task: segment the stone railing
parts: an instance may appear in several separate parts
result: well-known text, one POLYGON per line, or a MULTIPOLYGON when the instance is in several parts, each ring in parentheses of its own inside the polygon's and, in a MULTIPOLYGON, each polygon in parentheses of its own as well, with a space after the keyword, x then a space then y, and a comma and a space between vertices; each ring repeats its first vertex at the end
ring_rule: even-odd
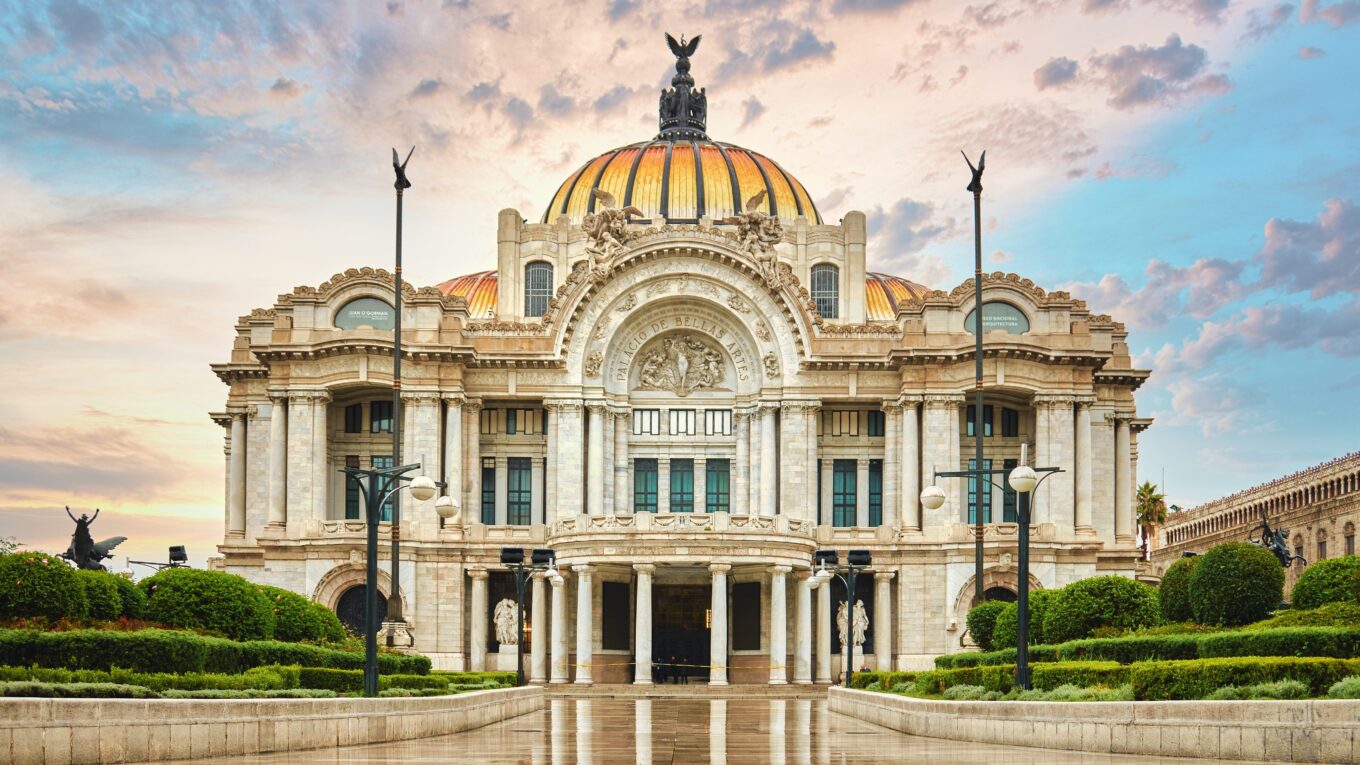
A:
POLYGON ((782 516, 732 515, 725 513, 685 513, 657 514, 644 512, 630 515, 579 515, 558 519, 553 528, 553 534, 606 533, 627 533, 631 532, 654 533, 695 533, 710 532, 776 534, 789 534, 811 537, 815 527, 812 521, 782 516))

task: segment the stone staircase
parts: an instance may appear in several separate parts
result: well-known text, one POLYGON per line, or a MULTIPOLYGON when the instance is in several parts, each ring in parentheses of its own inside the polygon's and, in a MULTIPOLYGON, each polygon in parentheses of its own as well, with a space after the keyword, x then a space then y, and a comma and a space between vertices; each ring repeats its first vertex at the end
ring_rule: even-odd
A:
POLYGON ((826 699, 828 685, 789 685, 775 686, 764 684, 748 684, 717 686, 710 686, 704 683, 686 684, 663 684, 644 686, 625 684, 601 684, 586 686, 567 684, 545 686, 545 697, 549 699, 592 699, 685 698, 701 699, 722 698, 795 699, 826 699))

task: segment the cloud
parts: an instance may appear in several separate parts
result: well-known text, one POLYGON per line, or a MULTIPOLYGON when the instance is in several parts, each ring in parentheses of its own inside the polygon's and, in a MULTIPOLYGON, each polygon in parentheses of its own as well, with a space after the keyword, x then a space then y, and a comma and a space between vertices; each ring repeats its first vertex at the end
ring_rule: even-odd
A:
POLYGON ((876 13, 891 12, 913 4, 919 0, 835 0, 832 5, 833 12, 840 13, 876 13))
POLYGON ((1034 81, 1037 89, 1042 90, 1052 87, 1058 87, 1070 83, 1076 78, 1078 71, 1078 63, 1069 57, 1052 58, 1034 72, 1034 81))
POLYGON ((575 110, 577 105, 575 99, 561 92, 558 85, 544 84, 539 88, 539 97, 536 110, 556 116, 568 115, 575 110))
POLYGON ((86 49, 92 48, 103 40, 105 33, 105 27, 99 14, 76 0, 56 0, 48 6, 49 16, 55 28, 62 36, 65 42, 73 48, 86 49))
POLYGON ((1290 19, 1295 9, 1292 4, 1280 3, 1268 9, 1251 9, 1248 26, 1243 38, 1258 41, 1271 37, 1290 19))
POLYGON ((1015 100, 996 103, 960 112, 950 121, 942 123, 936 133, 935 152, 957 155, 960 146, 985 146, 993 157, 1008 157, 1008 161, 1044 165, 1074 162, 1096 153, 1096 146, 1083 128, 1083 118, 1079 113, 1054 103, 1015 100))
POLYGON ((278 77, 270 87, 269 91, 271 95, 284 100, 291 100, 300 96, 304 89, 294 80, 282 77, 278 77))
POLYGON ((766 107, 756 96, 752 95, 742 102, 743 112, 743 117, 738 129, 742 129, 752 124, 762 116, 766 111, 766 107))
POLYGON ((1226 75, 1207 74, 1207 51, 1196 45, 1185 45, 1178 35, 1172 34, 1162 46, 1123 46, 1112 53, 1093 56, 1089 62, 1092 80, 1109 91, 1108 104, 1117 109, 1129 109, 1150 105, 1169 105, 1187 96, 1198 94, 1219 95, 1231 89, 1231 82, 1226 75))
POLYGON ((948 267, 937 257, 921 254, 922 250, 932 243, 957 234, 955 218, 937 214, 933 204, 902 197, 888 208, 877 206, 867 213, 867 227, 878 266, 894 273, 902 273, 922 283, 940 283, 949 277, 948 267))
POLYGON ((1350 301, 1336 308, 1313 308, 1289 304, 1281 305, 1252 306, 1225 320, 1204 322, 1197 336, 1178 346, 1166 344, 1154 355, 1156 368, 1170 375, 1199 372, 1215 364, 1224 354, 1241 349, 1256 352, 1267 350, 1295 350, 1316 347, 1335 356, 1349 358, 1360 356, 1360 301, 1350 301))
POLYGON ((1220 375, 1214 374, 1198 378, 1187 377, 1171 381, 1165 386, 1170 394, 1172 408, 1178 415, 1196 425, 1204 436, 1209 437, 1226 434, 1239 428, 1242 423, 1252 421, 1245 414, 1260 395, 1234 383, 1220 375))
POLYGON ((640 0, 613 0, 608 5, 606 13, 608 17, 611 21, 617 22, 637 9, 640 5, 640 0))
POLYGON ((1002 264, 1011 262, 1014 258, 1013 254, 1004 250, 996 250, 989 254, 988 258, 989 262, 996 264, 1002 264))
POLYGON ((1184 313, 1201 318, 1211 316, 1223 307, 1242 298, 1247 292, 1240 279, 1245 267, 1244 262, 1215 259, 1200 259, 1188 267, 1177 267, 1156 259, 1150 261, 1145 271, 1146 283, 1135 292, 1120 274, 1106 274, 1095 284, 1076 282, 1064 284, 1061 288, 1086 301, 1094 311, 1110 314, 1117 320, 1138 328, 1157 328, 1165 325, 1171 317, 1184 313))
POLYGON ((465 99, 473 103, 480 104, 485 104, 499 100, 502 95, 499 81, 494 82, 480 82, 474 85, 465 95, 465 99))
POLYGON ((627 105, 642 89, 636 89, 620 84, 614 86, 594 100, 591 106, 592 110, 598 114, 604 114, 611 113, 627 105))
POLYGON ((1117 166, 1108 161, 1104 162, 1093 171, 1093 176, 1096 180, 1121 179, 1150 179, 1159 180, 1165 178, 1176 169, 1176 164, 1168 159, 1136 154, 1130 161, 1117 166))
MULTIPOLYGON (((1142 0, 1141 5, 1153 5, 1168 10, 1189 14, 1201 21, 1218 23, 1229 6, 1229 0, 1142 0)), ((1127 10, 1133 4, 1128 0, 1084 0, 1083 11, 1090 13, 1096 13, 1127 10)))
POLYGON ((419 98, 431 96, 442 91, 445 87, 443 82, 438 79, 424 79, 411 92, 411 98, 419 98))
POLYGON ((1265 225, 1265 242, 1254 261, 1261 266, 1260 287, 1277 287, 1287 292, 1308 292, 1311 298, 1318 299, 1341 293, 1360 293, 1360 209, 1350 199, 1332 199, 1324 202, 1323 209, 1313 222, 1302 222, 1284 218, 1273 218, 1265 225))
POLYGON ((1320 58, 1325 55, 1325 51, 1320 48, 1308 46, 1308 47, 1301 47, 1297 54, 1300 59, 1306 60, 1320 58))
POLYGON ((1355 21, 1360 19, 1360 0, 1345 0, 1324 5, 1317 0, 1303 0, 1300 12, 1300 19, 1305 23, 1320 21, 1330 24, 1334 28, 1340 28, 1355 21))
POLYGON ((821 38, 810 28, 776 17, 754 26, 747 35, 730 49, 728 57, 717 67, 715 79, 719 82, 736 78, 748 78, 755 72, 767 73, 794 68, 819 61, 830 61, 834 55, 835 43, 821 38))

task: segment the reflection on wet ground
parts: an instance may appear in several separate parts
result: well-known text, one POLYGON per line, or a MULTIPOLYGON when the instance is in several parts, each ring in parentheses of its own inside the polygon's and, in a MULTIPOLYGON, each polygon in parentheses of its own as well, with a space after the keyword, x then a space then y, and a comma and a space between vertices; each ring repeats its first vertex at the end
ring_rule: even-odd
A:
POLYGON ((773 700, 765 698, 689 699, 549 699, 541 711, 463 733, 409 741, 334 749, 238 757, 211 762, 217 765, 348 765, 388 763, 470 763, 542 765, 616 765, 626 763, 708 763, 712 765, 849 765, 853 763, 1002 763, 1006 765, 1184 763, 1189 760, 1077 753, 1030 748, 986 745, 910 736, 828 711, 825 700, 773 700))

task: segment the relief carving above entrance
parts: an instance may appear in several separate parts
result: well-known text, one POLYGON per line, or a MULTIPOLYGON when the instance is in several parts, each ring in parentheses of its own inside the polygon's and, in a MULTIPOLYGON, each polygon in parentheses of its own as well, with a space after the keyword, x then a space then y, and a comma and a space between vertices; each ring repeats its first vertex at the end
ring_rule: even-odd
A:
POLYGON ((682 397, 697 389, 721 389, 726 377, 723 355, 717 346, 696 335, 684 334, 669 337, 663 340, 660 345, 643 355, 640 360, 640 371, 636 390, 662 390, 672 392, 682 397))

